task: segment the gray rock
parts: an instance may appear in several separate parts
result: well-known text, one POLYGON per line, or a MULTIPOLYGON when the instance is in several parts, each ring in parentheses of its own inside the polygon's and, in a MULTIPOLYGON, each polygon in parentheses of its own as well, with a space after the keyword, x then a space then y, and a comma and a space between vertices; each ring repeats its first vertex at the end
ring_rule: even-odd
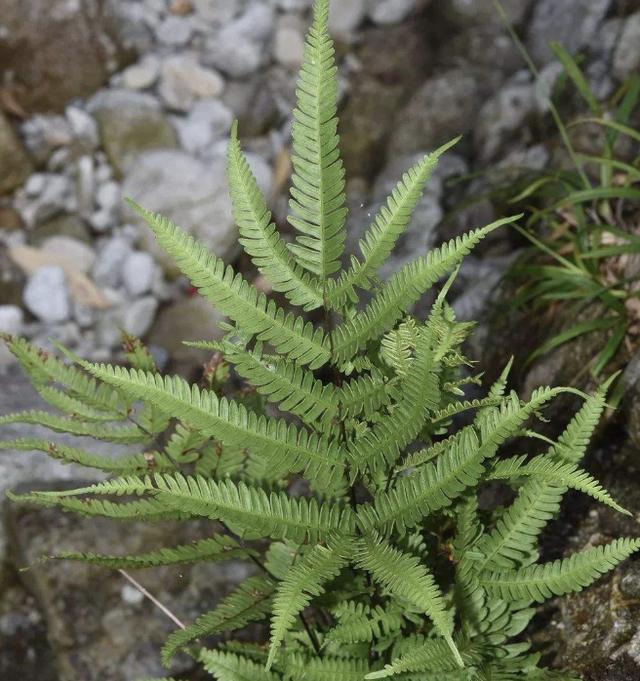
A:
POLYGON ((549 47, 549 43, 553 41, 561 43, 565 49, 572 53, 589 44, 595 36, 611 5, 611 0, 564 0, 560 3, 555 0, 541 0, 535 6, 532 20, 528 27, 527 46, 534 60, 542 65, 553 59, 553 54, 549 47))
MULTIPOLYGON (((459 24, 477 27, 484 24, 502 25, 502 21, 492 2, 478 2, 474 0, 447 0, 446 7, 447 15, 459 24)), ((520 24, 534 0, 500 0, 510 21, 514 24, 520 24)))
POLYGON ((535 97, 533 85, 529 83, 511 84, 506 86, 484 104, 480 112, 474 133, 476 148, 480 150, 480 160, 485 161, 493 160, 515 134, 520 132, 527 118, 533 111, 535 107, 535 97))
POLYGON ((188 17, 175 16, 171 15, 163 20, 156 29, 156 36, 159 42, 169 46, 177 47, 186 45, 189 41, 192 35, 193 29, 191 21, 188 17))
POLYGON ((0 305, 0 332, 6 333, 17 336, 22 334, 22 330, 24 319, 24 315, 21 309, 15 305, 0 305))
POLYGON ((32 314, 43 322, 52 323, 62 322, 68 319, 70 315, 69 295, 64 272, 61 267, 53 266, 46 266, 36 269, 29 277, 24 292, 24 304, 32 314))
POLYGON ((218 25, 223 25, 228 23, 237 17, 247 6, 248 0, 192 0, 197 14, 206 21, 218 25))
POLYGON ((265 57, 265 45, 271 34, 274 22, 274 10, 269 6, 254 2, 248 8, 241 16, 225 26, 207 42, 206 62, 233 78, 243 78, 253 73, 263 64, 265 57))
POLYGON ((255 137, 266 133, 280 120, 280 114, 273 87, 270 82, 270 71, 264 77, 262 73, 246 80, 230 81, 227 85, 223 98, 224 103, 234 112, 238 119, 240 135, 244 137, 255 137))
POLYGON ((272 0, 275 4, 276 7, 286 12, 297 11, 303 11, 311 8, 313 4, 313 0, 272 0))
POLYGON ((158 307, 158 302, 153 296, 145 296, 125 306, 122 315, 122 327, 131 334, 137 337, 142 338, 146 336, 154 320, 158 307))
POLYGON ((109 226, 115 226, 120 216, 122 205, 122 192, 120 184, 114 181, 108 181, 98 186, 95 197, 96 203, 102 213, 108 218, 109 226))
POLYGON ((31 162, 26 152, 7 117, 0 110, 0 166, 2 170, 0 177, 0 195, 10 192, 24 182, 33 170, 31 162))
POLYGON ((139 61, 125 69, 122 73, 122 83, 127 89, 136 90, 143 90, 152 86, 157 80, 160 74, 161 61, 156 55, 148 54, 142 57, 139 61))
POLYGON ((287 15, 282 17, 278 22, 274 40, 274 55, 276 60, 285 67, 294 68, 299 66, 302 62, 304 54, 305 40, 304 38, 305 30, 303 22, 296 16, 287 15))
POLYGON ((124 263, 131 253, 131 248, 127 240, 123 238, 117 237, 105 242, 98 251, 97 258, 92 270, 92 277, 98 286, 114 288, 118 286, 121 282, 122 270, 124 263))
POLYGON ((615 49, 613 67, 613 73, 620 81, 625 80, 640 69, 640 11, 627 18, 615 49))
POLYGON ((43 252, 58 256, 62 256, 69 260, 73 265, 73 267, 83 273, 88 273, 91 269, 94 263, 96 256, 92 248, 85 243, 70 236, 60 235, 54 235, 43 240, 40 248, 43 252))
POLYGON ((367 4, 366 0, 343 0, 342 2, 332 3, 330 7, 329 28, 331 33, 338 36, 343 36, 353 32, 361 25, 365 18, 367 10, 367 4))
POLYGON ((416 6, 416 0, 369 0, 368 5, 367 16, 374 22, 378 24, 388 24, 397 23, 403 21, 416 6))
POLYGON ((228 135, 233 121, 233 112, 219 100, 211 99, 195 102, 186 118, 176 118, 175 123, 182 148, 189 153, 198 154, 209 148, 214 142, 228 135))
POLYGON ((125 90, 111 90, 102 92, 91 101, 90 110, 98 122, 102 144, 111 163, 119 173, 123 173, 133 157, 142 152, 151 149, 177 147, 176 135, 166 118, 160 110, 157 100, 149 95, 125 90))
POLYGON ((82 220, 76 214, 67 214, 65 215, 60 215, 40 225, 28 234, 28 245, 39 246, 48 238, 54 236, 69 236, 82 242, 88 244, 92 241, 88 229, 82 220))
MULTIPOLYGON (((237 250, 237 229, 231 215, 231 209, 226 178, 225 161, 222 157, 204 163, 183 152, 173 151, 159 151, 142 154, 136 161, 124 182, 124 193, 149 210, 161 213, 200 240, 221 258, 232 259, 237 250)), ((177 268, 163 250, 158 247, 150 230, 144 227, 140 239, 144 246, 168 272, 177 273, 177 268)), ((131 219, 134 223, 144 226, 143 220, 136 214, 132 214, 131 219)))
POLYGON ((162 65, 159 92, 167 106, 178 111, 188 111, 196 99, 216 97, 222 94, 225 85, 222 77, 216 72, 200 65, 195 57, 186 55, 176 55, 166 58, 162 65))
POLYGON ((37 162, 43 164, 49 161, 55 151, 63 147, 70 145, 73 139, 73 134, 69 123, 63 115, 40 115, 32 116, 22 124, 21 130, 25 143, 31 154, 37 162))
POLYGON ((151 289, 154 279, 156 267, 153 259, 148 253, 142 252, 132 252, 125 260, 122 266, 122 279, 127 292, 134 297, 140 296, 146 293, 151 289))
POLYGON ((62 212, 73 212, 77 206, 74 183, 72 179, 64 175, 52 173, 44 173, 38 179, 38 195, 32 199, 27 198, 26 200, 19 199, 16 204, 26 225, 31 229, 38 224, 46 221, 62 212))
POLYGON ((61 111, 73 98, 90 96, 129 58, 122 39, 127 27, 120 18, 122 6, 130 4, 109 0, 31 0, 4 0, 2 4, 2 30, 0 37, 3 71, 18 74, 19 87, 15 91, 19 104, 28 111, 61 111))
POLYGON ((95 149, 98 145, 98 127, 96 121, 89 113, 77 106, 68 106, 65 111, 66 118, 72 131, 73 136, 89 149, 95 149))

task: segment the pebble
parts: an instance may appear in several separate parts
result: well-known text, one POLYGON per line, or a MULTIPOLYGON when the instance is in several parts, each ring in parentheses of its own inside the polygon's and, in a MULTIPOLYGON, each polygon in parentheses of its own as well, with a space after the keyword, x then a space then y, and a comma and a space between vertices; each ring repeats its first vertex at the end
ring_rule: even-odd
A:
POLYGON ((24 315, 22 309, 15 305, 0 305, 0 332, 6 333, 17 336, 22 334, 24 319, 24 315))
POLYGON ((123 314, 122 325, 125 330, 137 337, 144 337, 148 332, 155 318, 158 307, 158 301, 152 296, 145 296, 126 306, 123 314))
POLYGON ((196 101, 186 118, 176 118, 175 122, 180 143, 183 149, 191 153, 198 154, 222 137, 226 137, 230 130, 233 120, 233 112, 226 106, 218 100, 214 99, 196 101))
POLYGON ((77 239, 70 236, 60 235, 55 235, 47 238, 43 241, 40 248, 43 252, 58 256, 63 256, 76 269, 83 273, 88 273, 91 269, 95 261, 96 256, 92 248, 85 243, 77 239))
POLYGON ((614 52, 614 59, 613 70, 614 74, 619 80, 623 81, 628 78, 635 72, 640 71, 640 10, 629 17, 626 21, 614 52))
POLYGON ((366 0, 342 0, 341 2, 333 3, 330 8, 329 27, 332 34, 342 36, 353 32, 361 25, 365 18, 367 7, 366 0))
POLYGON ((161 43, 175 47, 187 45, 192 35, 193 29, 190 19, 180 16, 172 15, 163 20, 156 29, 156 36, 161 43))
POLYGON ((414 8, 416 4, 416 0, 369 0, 368 12, 368 16, 374 23, 383 25, 388 24, 398 23, 404 20, 414 8))
POLYGON ((121 202, 121 188, 120 184, 114 181, 109 181, 99 186, 96 193, 96 203, 100 208, 105 210, 116 211, 119 209, 121 202))
POLYGON ((72 212, 77 206, 73 180, 65 175, 54 173, 43 173, 35 180, 38 190, 37 198, 17 206, 25 223, 31 228, 61 212, 72 212))
POLYGON ((201 66, 195 57, 188 55, 177 55, 166 58, 162 65, 159 92, 163 100, 169 108, 179 111, 188 111, 193 103, 197 99, 217 97, 222 94, 225 85, 224 80, 217 71, 201 66))
POLYGON ((92 270, 92 278, 98 286, 115 288, 122 282, 122 268, 125 261, 132 251, 129 244, 125 239, 116 237, 107 241, 102 248, 98 251, 98 255, 92 270))
POLYGON ((220 26, 227 24, 236 18, 245 8, 247 4, 247 0, 193 0, 195 9, 200 18, 206 21, 220 26))
POLYGON ((302 23, 296 16, 284 16, 279 20, 275 35, 274 44, 274 53, 276 60, 284 66, 291 68, 298 67, 303 61, 305 43, 304 36, 304 28, 302 23))
POLYGON ((70 315, 70 306, 65 274, 62 268, 57 266, 45 266, 37 269, 30 275, 23 293, 24 303, 28 310, 38 319, 47 323, 57 323, 66 321, 70 315))
POLYGON ((68 122, 74 137, 87 147, 94 150, 98 145, 98 128, 97 123, 93 117, 86 111, 76 106, 68 106, 65 111, 66 118, 68 122))
POLYGON ((155 275, 156 268, 155 263, 151 255, 145 252, 138 251, 130 254, 125 260, 122 266, 122 280, 127 291, 131 296, 136 297, 140 296, 149 292, 153 284, 155 275))
POLYGON ((152 86, 157 80, 160 74, 161 61, 156 55, 146 55, 135 64, 131 65, 122 72, 122 83, 125 88, 132 90, 143 90, 152 86))

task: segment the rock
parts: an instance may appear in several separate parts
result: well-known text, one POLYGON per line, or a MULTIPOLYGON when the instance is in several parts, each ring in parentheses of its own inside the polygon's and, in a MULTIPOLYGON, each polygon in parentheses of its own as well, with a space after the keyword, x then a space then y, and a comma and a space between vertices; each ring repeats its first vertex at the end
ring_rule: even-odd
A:
POLYGON ((52 323, 62 322, 68 319, 70 315, 69 293, 67 288, 66 279, 63 269, 57 266, 45 266, 37 269, 29 277, 24 292, 24 304, 32 314, 43 322, 52 323))
MULTIPOLYGON (((208 536, 211 524, 198 521, 183 523, 120 523, 105 519, 85 519, 53 509, 28 509, 12 504, 7 509, 7 523, 14 538, 10 551, 15 566, 34 566, 22 577, 35 595, 48 623, 48 637, 55 655, 55 665, 61 679, 89 681, 116 681, 164 677, 167 672, 161 665, 158 651, 175 626, 149 599, 123 598, 123 588, 129 583, 117 572, 75 562, 53 561, 37 565, 40 556, 55 554, 63 549, 127 555, 144 553, 162 547, 191 542, 208 536)), ((155 597, 186 621, 192 621, 201 613, 211 609, 240 581, 252 574, 252 569, 238 560, 222 563, 207 563, 157 568, 136 576, 155 597)), ((183 679, 193 671, 194 663, 187 658, 176 662, 170 672, 183 679)), ((85 479, 70 483, 76 486, 87 484, 85 479)))
POLYGON ((194 4, 196 12, 200 17, 206 21, 220 26, 229 23, 245 10, 248 0, 194 0, 194 4))
POLYGON ((16 204, 26 225, 31 228, 63 212, 72 212, 76 209, 77 205, 73 180, 65 175, 54 173, 43 173, 37 177, 33 189, 37 189, 39 193, 31 198, 27 195, 26 200, 20 199, 16 204))
POLYGON ((124 48, 121 31, 126 29, 119 17, 121 3, 110 0, 86 0, 82 2, 65 0, 34 0, 26 3, 21 0, 4 0, 2 7, 2 32, 0 36, 0 60, 6 73, 15 73, 16 99, 23 108, 30 111, 60 111, 74 98, 87 96, 96 91, 130 56, 124 48))
POLYGON ((134 301, 129 305, 126 305, 123 311, 122 320, 122 327, 131 334, 140 338, 144 338, 147 334, 154 320, 158 307, 158 302, 153 296, 146 296, 134 301))
POLYGON ((66 118, 68 122, 74 137, 89 149, 95 149, 98 145, 98 127, 94 118, 87 111, 75 106, 68 106, 65 111, 66 118))
POLYGON ((191 340, 214 340, 221 337, 222 333, 218 325, 223 319, 213 306, 199 296, 194 296, 174 303, 161 311, 154 325, 148 338, 149 343, 165 349, 181 375, 189 375, 197 367, 206 362, 211 353, 184 345, 182 341, 191 340))
MULTIPOLYGON (((237 228, 232 218, 226 178, 225 159, 219 158, 203 163, 183 152, 173 151, 159 151, 144 153, 138 158, 125 179, 123 192, 148 210, 161 213, 201 241, 222 259, 232 259, 237 251, 237 228)), ((141 243, 169 273, 177 274, 178 270, 171 260, 156 243, 151 231, 143 227, 141 243)), ((130 216, 133 223, 144 226, 142 218, 133 212, 130 216)))
POLYGON ((277 124, 279 119, 279 111, 274 91, 269 82, 271 73, 267 73, 266 77, 262 74, 240 81, 230 81, 227 85, 223 99, 225 104, 234 112, 238 119, 240 135, 244 137, 254 137, 264 134, 277 124))
POLYGON ((508 84, 482 106, 474 131, 475 147, 479 149, 480 159, 485 162, 493 160, 496 156, 523 128, 527 118, 532 114, 535 108, 535 99, 534 88, 531 83, 508 84))
POLYGON ((274 21, 274 10, 269 6, 254 2, 248 8, 240 17, 227 24, 207 42, 206 59, 208 64, 221 71, 232 78, 241 78, 251 75, 263 64, 265 56, 265 45, 271 34, 274 21))
POLYGON ((329 26, 330 31, 333 35, 340 36, 348 35, 360 27, 365 18, 367 10, 367 4, 366 0, 345 0, 342 2, 336 3, 332 3, 330 7, 329 26))
POLYGON ((282 17, 278 22, 274 40, 274 55, 276 60, 285 67, 292 68, 298 68, 303 61, 305 43, 304 32, 305 31, 303 23, 298 17, 288 15, 282 17))
POLYGON ((200 65, 194 57, 182 55, 176 55, 166 58, 162 65, 162 72, 159 92, 167 106, 178 111, 188 111, 196 99, 216 97, 222 94, 224 87, 224 81, 220 75, 214 71, 200 65))
POLYGON ((20 128, 26 145, 34 159, 41 164, 49 163, 55 151, 72 144, 73 134, 69 123, 63 115, 44 115, 40 114, 32 117, 24 122, 20 128))
POLYGON ((133 90, 143 90, 154 85, 160 74, 161 61, 156 55, 150 54, 146 54, 138 62, 126 68, 122 73, 122 83, 125 88, 133 90))
POLYGON ((416 6, 416 0, 369 0, 367 15, 375 24, 391 24, 403 21, 416 6))
MULTIPOLYGON (((475 2, 475 0, 447 0, 446 11, 448 18, 461 25, 477 27, 484 24, 491 24, 502 27, 502 19, 491 2, 475 2)), ((521 23, 534 0, 500 0, 502 5, 511 23, 515 25, 521 23)))
POLYGON ((23 290, 26 279, 23 271, 13 261, 9 256, 5 246, 0 245, 0 304, 22 305, 23 290))
POLYGON ((18 212, 12 207, 8 205, 0 205, 0 232, 5 231, 5 232, 21 230, 23 226, 22 220, 18 212))
POLYGON ((613 64, 613 73, 619 80, 624 81, 640 69, 640 10, 627 18, 615 48, 613 64))
POLYGON ((98 122, 102 144, 111 163, 119 173, 123 173, 133 157, 142 152, 151 149, 177 147, 176 135, 166 118, 161 111, 157 101, 149 95, 122 90, 102 91, 90 104, 90 110, 98 122))
POLYGON ((46 253, 62 256, 69 260, 73 265, 73 267, 83 273, 89 272, 93 265, 96 257, 93 249, 81 241, 69 236, 61 235, 55 235, 44 239, 41 244, 41 250, 46 253))
POLYGON ((174 47, 178 47, 186 45, 189 41, 192 35, 193 29, 190 19, 182 16, 170 15, 164 19, 156 29, 156 37, 160 43, 174 47))
POLYGON ((581 48, 590 44, 611 5, 611 0, 569 0, 559 3, 554 0, 540 0, 534 7, 533 17, 528 27, 526 44, 535 62, 545 64, 552 60, 554 56, 548 44, 553 41, 561 43, 568 52, 575 53, 581 48))
MULTIPOLYGON (((96 192, 95 198, 100 214, 104 215, 109 227, 115 226, 119 220, 122 204, 122 193, 120 184, 114 181, 107 181, 99 186, 96 192)), ((92 223, 96 226, 95 215, 92 223)))
POLYGON ((83 221, 77 215, 71 214, 60 215, 39 225, 32 231, 28 233, 28 244, 35 246, 40 246, 44 241, 50 237, 61 236, 67 236, 88 244, 91 240, 89 232, 83 221))
POLYGON ((0 166, 2 170, 0 177, 0 195, 8 193, 23 183, 33 170, 31 162, 17 135, 6 116, 0 110, 0 166))
POLYGON ((470 69, 455 68, 430 78, 417 90, 408 103, 397 115, 393 124, 393 131, 388 147, 389 156, 411 153, 419 150, 435 148, 448 140, 473 128, 483 101, 479 83, 479 77, 470 69))
POLYGON ((126 289, 129 294, 134 297, 140 296, 146 293, 150 290, 153 283, 155 272, 155 264, 152 257, 148 253, 142 252, 132 252, 124 261, 122 267, 122 279, 126 289))
POLYGON ((198 154, 206 150, 216 141, 228 135, 233 121, 233 112, 216 98, 197 102, 192 106, 187 118, 176 118, 175 123, 182 148, 189 153, 198 154))
POLYGON ((119 237, 105 241, 98 251, 96 260, 92 270, 92 278, 99 287, 106 287, 115 288, 120 284, 121 280, 122 270, 124 263, 131 253, 131 247, 126 239, 119 237))
POLYGON ((0 305, 0 332, 16 336, 22 335, 24 316, 22 309, 15 305, 0 305))

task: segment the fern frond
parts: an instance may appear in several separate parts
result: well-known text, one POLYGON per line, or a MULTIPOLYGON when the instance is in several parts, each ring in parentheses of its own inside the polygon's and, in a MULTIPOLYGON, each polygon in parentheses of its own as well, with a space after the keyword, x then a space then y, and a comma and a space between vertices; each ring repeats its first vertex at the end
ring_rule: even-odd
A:
POLYGON ((304 56, 296 91, 297 104, 293 113, 294 121, 292 129, 292 160, 293 168, 289 222, 299 233, 295 244, 290 246, 300 265, 319 276, 322 282, 339 269, 345 239, 344 224, 346 216, 344 168, 340 158, 337 113, 337 70, 334 57, 335 51, 328 33, 329 0, 318 0, 314 7, 314 22, 307 35, 304 56))
POLYGON ((356 417, 362 414, 368 419, 382 407, 389 404, 391 400, 391 392, 399 379, 388 380, 380 371, 375 371, 370 374, 363 375, 345 382, 337 391, 342 417, 356 417))
POLYGON ((284 678, 290 681, 297 681, 301 679, 308 681, 362 681, 370 669, 366 659, 358 658, 338 657, 325 656, 321 658, 307 656, 297 653, 286 655, 284 667, 284 678))
POLYGON ((89 436, 99 440, 121 444, 133 444, 146 442, 150 439, 148 435, 135 425, 116 427, 57 416, 48 412, 37 410, 31 410, 0 416, 0 425, 20 423, 30 425, 43 426, 55 432, 65 433, 80 436, 89 436))
POLYGON ((217 681, 279 681, 282 677, 278 674, 268 671, 263 666, 244 657, 233 653, 216 650, 202 650, 198 658, 207 672, 211 673, 217 681))
POLYGON ((362 568, 370 572, 374 579, 396 596, 407 600, 429 616, 438 634, 442 636, 452 652, 459 667, 465 666, 452 637, 453 625, 451 614, 447 612, 443 596, 438 587, 433 576, 415 556, 401 552, 382 539, 374 539, 372 535, 368 535, 359 543, 354 561, 362 568))
POLYGON ((404 624, 403 609, 395 604, 389 604, 386 608, 379 605, 374 607, 366 604, 352 601, 347 601, 334 609, 333 613, 338 620, 338 624, 329 631, 326 636, 328 640, 340 643, 347 643, 370 642, 377 638, 389 636, 398 632, 404 624))
POLYGON ((364 310, 335 329, 333 335, 334 356, 340 361, 349 361, 371 339, 382 335, 388 331, 424 293, 444 275, 454 269, 471 249, 492 231, 505 224, 515 222, 521 215, 501 220, 452 240, 429 252, 427 256, 418 258, 405 266, 383 285, 377 294, 364 310))
POLYGON ((438 163, 439 159, 444 153, 458 142, 460 138, 456 138, 445 144, 433 152, 426 155, 405 172, 359 243, 362 259, 353 258, 350 267, 328 288, 328 302, 333 306, 343 305, 346 299, 357 300, 353 287, 368 289, 371 280, 387 259, 398 240, 404 232, 424 191, 426 185, 438 163))
POLYGON ((297 616, 310 602, 312 598, 324 592, 324 584, 337 576, 343 566, 347 562, 346 558, 351 542, 342 538, 332 538, 327 542, 327 546, 317 545, 310 549, 304 556, 294 563, 278 586, 274 601, 271 625, 271 638, 267 668, 270 669, 286 633, 293 624, 297 616))
POLYGON ((102 456, 72 447, 41 439, 33 438, 24 438, 16 440, 0 441, 0 450, 31 451, 40 451, 65 464, 79 464, 86 467, 120 475, 140 474, 151 471, 173 470, 175 467, 170 460, 158 452, 114 457, 102 456))
POLYGON ((254 448, 276 462, 284 463, 293 472, 305 470, 310 480, 322 488, 332 486, 341 476, 344 465, 339 450, 325 438, 307 432, 281 420, 272 420, 248 410, 241 404, 225 398, 219 398, 211 391, 200 390, 197 386, 191 386, 181 377, 168 377, 115 367, 86 364, 88 370, 105 382, 112 385, 133 398, 151 400, 156 407, 198 429, 200 433, 211 436, 228 445, 254 448))
POLYGON ((176 261, 181 270, 206 299, 210 301, 222 314, 228 316, 245 332, 273 345, 281 353, 313 369, 319 368, 330 359, 327 339, 321 329, 291 313, 287 313, 264 295, 260 293, 240 275, 191 237, 163 217, 149 212, 130 202, 131 207, 142 216, 156 236, 159 243, 176 261))
POLYGON ((233 539, 225 535, 217 535, 214 537, 170 548, 164 548, 136 556, 121 556, 103 555, 92 553, 70 552, 62 552, 50 557, 50 559, 75 561, 88 563, 112 569, 142 569, 154 567, 190 563, 203 561, 216 562, 241 558, 247 558, 252 555, 258 555, 253 551, 243 548, 233 539))
POLYGON ((124 419, 123 414, 100 410, 85 403, 81 400, 71 396, 64 392, 48 385, 41 387, 36 387, 37 391, 44 400, 50 405, 72 418, 86 421, 107 422, 117 421, 124 419))
POLYGON ((242 628, 248 623, 264 619, 270 611, 272 598, 276 585, 269 579, 259 576, 254 576, 244 581, 219 603, 216 608, 200 616, 185 628, 175 631, 167 640, 162 650, 162 661, 164 665, 168 665, 175 654, 196 639, 242 628))
POLYGON ((287 245, 278 233, 267 207, 266 202, 240 146, 237 133, 237 121, 232 128, 227 160, 228 179, 234 217, 240 231, 240 242, 256 266, 272 285, 274 291, 283 293, 292 304, 301 306, 306 310, 312 310, 323 305, 322 290, 317 280, 299 266, 289 251, 287 245))
POLYGON ((491 594, 510 600, 530 600, 542 602, 552 597, 581 590, 615 567, 622 561, 640 549, 640 539, 617 539, 609 544, 588 549, 573 555, 566 559, 544 564, 535 565, 512 571, 494 571, 480 574, 480 583, 491 594))

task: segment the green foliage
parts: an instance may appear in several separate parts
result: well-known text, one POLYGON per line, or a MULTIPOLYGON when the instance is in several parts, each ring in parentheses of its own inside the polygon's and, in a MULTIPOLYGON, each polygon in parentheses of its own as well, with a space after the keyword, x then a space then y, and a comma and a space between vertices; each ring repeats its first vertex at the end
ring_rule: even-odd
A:
POLYGON ((23 423, 139 448, 139 452, 106 456, 37 436, 2 443, 2 450, 41 451, 62 463, 82 464, 116 476, 77 490, 11 495, 16 501, 117 520, 211 520, 211 534, 192 543, 154 549, 138 556, 100 555, 84 549, 53 556, 111 568, 130 569, 235 559, 248 561, 255 571, 209 611, 170 635, 160 657, 166 666, 179 651, 188 653, 219 681, 359 681, 384 678, 463 681, 551 678, 525 643, 509 642, 524 631, 538 601, 584 588, 640 547, 640 539, 621 539, 549 564, 538 564, 538 538, 570 487, 623 512, 608 492, 580 466, 605 403, 607 384, 591 396, 548 451, 504 457, 503 447, 516 437, 539 446, 534 427, 546 404, 567 389, 539 388, 525 402, 507 391, 508 366, 484 398, 465 399, 464 385, 477 382, 461 349, 472 325, 458 322, 445 298, 462 257, 493 229, 518 219, 508 218, 466 234, 409 263, 384 283, 377 272, 402 234, 445 145, 409 168, 361 241, 359 254, 340 272, 345 230, 344 172, 338 148, 334 52, 327 31, 328 0, 317 0, 299 84, 293 136, 292 245, 278 233, 233 129, 228 158, 229 183, 242 243, 255 265, 292 306, 323 313, 321 324, 279 306, 169 221, 137 207, 161 243, 204 296, 230 319, 219 342, 194 342, 215 352, 201 386, 160 374, 144 344, 126 335, 123 346, 131 368, 87 363, 63 350, 64 359, 45 354, 17 338, 6 342, 52 410, 0 416, 0 424, 23 423), (478 489, 496 479, 515 491, 515 502, 489 513, 478 510, 478 489), (426 322, 411 316, 411 306, 446 274, 451 276, 439 293, 426 322), (270 619, 270 640, 252 644, 230 641, 225 635, 259 622, 266 635, 270 619), (227 380, 232 367, 244 384, 236 391, 227 380), (460 428, 455 417, 465 411, 470 417, 460 428), (216 649, 209 649, 210 637, 224 637, 216 649))

